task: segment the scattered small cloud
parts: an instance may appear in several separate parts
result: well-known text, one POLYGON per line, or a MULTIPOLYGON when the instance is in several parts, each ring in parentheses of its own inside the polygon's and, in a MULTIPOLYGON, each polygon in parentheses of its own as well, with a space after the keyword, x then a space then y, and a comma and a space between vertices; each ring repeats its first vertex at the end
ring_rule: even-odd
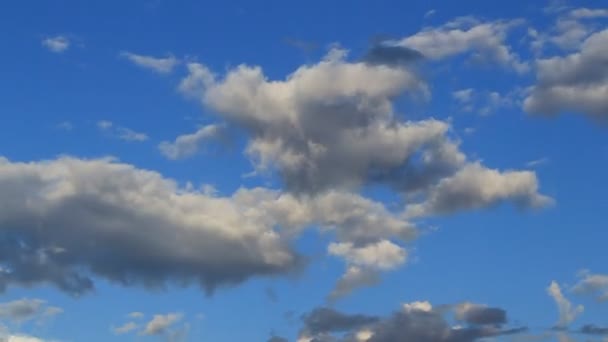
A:
POLYGON ((432 10, 428 10, 424 15, 424 18, 429 18, 433 16, 437 13, 437 10, 433 9, 430 9, 432 10))
POLYGON ((111 135, 121 140, 133 142, 141 142, 145 141, 149 139, 148 135, 144 133, 134 131, 134 130, 121 126, 115 125, 112 121, 102 120, 97 122, 98 129, 111 135))
POLYGON ((119 335, 126 334, 131 332, 135 330, 139 327, 136 323, 132 322, 128 322, 118 327, 114 327, 111 329, 114 334, 119 335))
POLYGON ((144 313, 140 312, 131 312, 126 316, 132 319, 140 319, 144 317, 145 316, 144 313))
POLYGON ((59 36, 48 37, 42 40, 42 45, 50 51, 54 53, 60 53, 64 52, 69 49, 71 44, 70 40, 66 37, 61 35, 57 35, 59 36))
POLYGON ((121 56, 127 59, 136 65, 147 69, 151 70, 160 74, 170 74, 173 70, 180 62, 177 58, 172 55, 168 55, 165 57, 157 57, 142 55, 137 54, 125 51, 120 53, 120 57, 121 56))
POLYGON ((48 306, 46 301, 39 299, 25 298, 4 303, 0 303, 0 320, 10 321, 18 323, 33 320, 42 320, 50 318, 62 313, 63 313, 63 309, 52 306, 48 306))
POLYGON ((68 121, 63 121, 54 126, 59 130, 68 131, 72 131, 74 128, 74 126, 72 122, 68 121))

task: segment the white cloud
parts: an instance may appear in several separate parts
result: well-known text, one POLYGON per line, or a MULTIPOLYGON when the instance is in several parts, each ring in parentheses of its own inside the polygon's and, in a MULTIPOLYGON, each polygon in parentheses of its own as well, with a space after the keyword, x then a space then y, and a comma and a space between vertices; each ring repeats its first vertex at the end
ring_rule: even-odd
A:
POLYGON ((114 327, 111 329, 114 334, 119 335, 125 334, 131 332, 135 330, 139 327, 136 323, 132 322, 128 322, 118 327, 114 327))
POLYGON ((161 153, 166 157, 173 160, 186 158, 195 155, 198 151, 201 144, 207 141, 212 140, 222 139, 225 134, 226 134, 224 125, 216 124, 211 124, 199 128, 195 133, 181 135, 176 138, 174 142, 164 141, 160 143, 158 147, 161 153))
POLYGON ((417 50, 430 59, 438 60, 454 56, 467 54, 475 58, 499 64, 511 68, 520 73, 526 73, 529 69, 529 65, 513 52, 506 42, 509 30, 515 26, 519 25, 522 21, 493 21, 483 22, 471 17, 461 17, 438 27, 428 27, 413 35, 394 42, 396 44, 417 50))
POLYGON ((11 335, 4 337, 5 341, 8 342, 52 342, 54 341, 48 340, 44 340, 40 338, 32 336, 21 334, 17 334, 15 335, 11 335))
POLYGON ((132 312, 127 315, 127 317, 134 319, 140 319, 144 317, 145 316, 144 313, 135 311, 137 312, 132 312))
POLYGON ((598 9, 582 8, 578 8, 573 10, 572 9, 568 16, 579 19, 597 18, 608 17, 608 9, 598 9))
POLYGON ((559 313, 559 319, 556 326, 560 328, 565 328, 571 323, 584 311, 584 307, 580 305, 573 307, 572 303, 564 296, 560 287, 554 280, 547 289, 547 293, 553 298, 557 305, 559 313))
POLYGON ((462 89, 452 92, 452 97, 458 101, 464 104, 471 102, 473 94, 474 94, 474 89, 470 88, 466 88, 468 89, 462 89))
POLYGON ((403 310, 408 313, 415 311, 430 312, 432 312, 433 308, 432 304, 430 302, 426 301, 415 301, 415 302, 403 304, 403 310))
POLYGON ((61 53, 67 50, 70 46, 70 41, 67 37, 59 35, 60 36, 49 37, 42 40, 42 45, 48 49, 50 51, 56 53, 61 53))
POLYGON ((175 56, 169 55, 166 57, 156 57, 141 55, 129 52, 122 52, 120 55, 135 64, 143 68, 145 68, 161 74, 170 74, 173 70, 180 62, 175 56))
POLYGON ((161 335, 167 333, 169 328, 183 318, 183 315, 180 313, 171 313, 164 315, 156 315, 146 324, 145 329, 141 332, 145 335, 161 335))
POLYGON ((430 119, 417 121, 398 121, 393 111, 393 98, 401 94, 426 92, 426 85, 404 65, 372 65, 361 62, 347 62, 345 50, 333 49, 317 64, 302 66, 283 80, 268 80, 260 67, 239 66, 231 70, 221 79, 202 64, 190 64, 190 73, 181 83, 180 90, 190 96, 196 96, 230 125, 235 125, 245 129, 250 134, 246 152, 260 173, 276 168, 289 191, 313 193, 331 189, 355 189, 364 184, 379 183, 391 187, 400 192, 423 191, 466 165, 466 158, 457 145, 448 135, 450 128, 449 122, 430 119))
POLYGON ((328 248, 329 254, 342 257, 348 262, 353 265, 359 266, 376 268, 385 270, 392 269, 404 263, 407 255, 406 251, 401 247, 388 240, 381 240, 377 242, 365 244, 361 246, 357 246, 350 242, 338 243, 331 243, 328 248))

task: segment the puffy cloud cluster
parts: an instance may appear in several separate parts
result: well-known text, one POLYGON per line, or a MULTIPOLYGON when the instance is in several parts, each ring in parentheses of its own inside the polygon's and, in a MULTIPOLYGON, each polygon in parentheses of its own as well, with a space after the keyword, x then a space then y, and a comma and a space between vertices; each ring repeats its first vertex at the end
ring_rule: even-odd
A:
MULTIPOLYGON (((247 134, 246 152, 259 174, 278 172, 287 192, 298 198, 315 198, 314 202, 322 202, 337 193, 358 191, 362 186, 381 185, 415 200, 404 204, 405 216, 397 220, 386 220, 387 215, 368 211, 357 220, 349 220, 347 229, 337 229, 338 241, 329 246, 328 253, 345 258, 348 270, 339 281, 330 297, 339 297, 357 287, 377 283, 379 270, 391 269, 405 262, 407 253, 397 242, 411 240, 413 228, 404 218, 448 214, 462 210, 480 209, 506 202, 513 202, 524 208, 540 207, 550 204, 551 200, 538 192, 538 182, 534 171, 501 171, 488 168, 476 161, 470 161, 460 149, 458 142, 450 136, 450 122, 435 119, 405 120, 395 111, 394 101, 401 96, 428 97, 428 88, 409 62, 421 57, 412 47, 385 41, 377 45, 360 61, 349 61, 345 49, 333 48, 316 64, 301 66, 282 80, 270 80, 260 66, 241 65, 227 71, 225 75, 216 75, 202 63, 188 64, 189 75, 181 81, 180 91, 199 100, 222 120, 220 124, 204 127, 195 134, 177 137, 174 144, 164 142, 165 154, 171 158, 190 155, 196 151, 199 141, 206 139, 216 127, 234 126, 247 134)), ((471 39, 467 49, 500 50, 509 22, 472 26, 466 36, 479 34, 487 38, 471 39), (498 35, 493 41, 477 30, 498 35)), ((343 209, 331 213, 328 208, 322 216, 338 218, 343 209)), ((449 25, 468 25, 466 21, 449 25)), ((351 197, 361 202, 361 197, 351 197)), ((333 210, 336 206, 324 206, 333 210)))
POLYGON ((531 88, 529 96, 524 101, 525 110, 533 113, 546 114, 556 114, 562 112, 576 112, 585 114, 598 119, 605 119, 608 115, 608 29, 594 33, 584 40, 578 51, 564 56, 556 56, 538 59, 536 63, 537 77, 537 83, 531 88))
POLYGON ((2 288, 11 285, 30 285, 46 282, 72 294, 80 294, 94 287, 93 275, 127 285, 162 286, 168 282, 179 284, 197 283, 209 291, 222 284, 234 284, 253 276, 290 272, 302 265, 303 259, 290 246, 291 239, 298 236, 300 230, 313 225, 335 230, 338 238, 350 241, 365 241, 372 238, 393 236, 409 240, 417 234, 411 223, 391 213, 381 204, 351 193, 329 192, 313 197, 300 197, 263 188, 241 189, 229 197, 218 197, 199 191, 180 187, 173 181, 157 173, 107 159, 86 160, 63 157, 55 160, 25 163, 0 159, 0 194, 3 205, 0 209, 0 284, 2 288))

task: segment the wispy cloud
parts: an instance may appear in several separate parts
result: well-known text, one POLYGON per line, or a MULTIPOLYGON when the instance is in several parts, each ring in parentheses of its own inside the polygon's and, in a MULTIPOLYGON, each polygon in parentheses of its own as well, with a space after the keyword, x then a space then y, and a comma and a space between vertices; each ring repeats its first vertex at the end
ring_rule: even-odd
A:
POLYGON ((145 141, 149 138, 147 134, 141 132, 137 132, 131 129, 121 126, 115 125, 112 121, 102 120, 97 122, 97 127, 102 131, 106 132, 115 137, 122 140, 127 141, 141 142, 145 141))
POLYGON ((172 72, 173 70, 180 62, 177 58, 172 55, 169 55, 165 57, 156 57, 136 54, 128 51, 120 52, 120 56, 121 56, 127 59, 138 66, 148 69, 161 74, 167 74, 172 72))
POLYGON ((573 322, 579 315, 583 313, 584 307, 581 305, 574 307, 572 303, 563 295, 561 288, 557 282, 553 281, 547 289, 547 293, 553 298, 558 308, 559 314, 559 319, 556 325, 556 328, 560 328, 562 329, 567 328, 569 324, 573 322))

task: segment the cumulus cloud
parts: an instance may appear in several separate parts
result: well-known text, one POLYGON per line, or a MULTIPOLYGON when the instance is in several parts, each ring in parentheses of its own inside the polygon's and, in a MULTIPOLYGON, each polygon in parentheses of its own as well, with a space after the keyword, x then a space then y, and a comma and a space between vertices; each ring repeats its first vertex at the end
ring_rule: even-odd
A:
MULTIPOLYGON (((332 309, 324 308, 318 308, 303 317, 304 326, 301 330, 298 341, 370 342, 416 341, 435 342, 471 342, 504 335, 515 335, 525 331, 526 327, 519 327, 506 329, 501 326, 506 320, 502 310, 499 318, 495 313, 502 309, 496 308, 490 312, 486 312, 480 316, 481 310, 472 315, 474 322, 480 317, 490 317, 481 319, 481 325, 473 322, 471 326, 465 327, 452 327, 447 320, 443 310, 435 310, 429 302, 417 302, 406 305, 400 310, 388 316, 382 317, 342 313, 332 309)), ((480 310, 479 306, 470 310, 480 310)))
POLYGON ((428 27, 415 34, 393 42, 397 45, 410 48, 420 52, 426 57, 435 60, 439 60, 460 55, 467 55, 480 60, 499 64, 521 73, 529 71, 529 65, 513 52, 507 43, 509 30, 522 23, 518 20, 512 21, 481 21, 472 17, 462 17, 451 21, 439 27, 428 27))
POLYGON ((334 49, 318 64, 302 66, 284 80, 276 81, 268 80, 260 67, 240 66, 230 71, 220 80, 203 65, 190 65, 190 75, 183 80, 180 89, 190 95, 197 94, 204 104, 230 123, 246 129, 250 137, 246 151, 258 169, 263 171, 276 166, 289 190, 299 192, 318 192, 333 188, 352 188, 375 178, 387 177, 388 173, 398 173, 415 153, 424 148, 431 149, 449 143, 445 135, 449 127, 447 123, 433 119, 416 122, 397 122, 394 117, 392 100, 405 92, 426 92, 426 86, 408 68, 383 65, 372 65, 362 62, 346 62, 346 51, 334 49))
MULTIPOLYGON (((336 208, 334 201, 339 192, 357 192, 363 185, 382 185, 404 195, 409 217, 451 213, 460 210, 478 209, 509 201, 524 207, 537 207, 549 204, 551 200, 538 192, 538 183, 534 172, 494 170, 469 160, 460 149, 459 142, 451 137, 450 122, 434 119, 404 120, 393 110, 394 101, 401 96, 428 97, 428 87, 408 62, 420 57, 412 48, 384 40, 380 45, 374 46, 362 60, 349 62, 346 50, 334 46, 318 63, 301 66, 283 79, 270 80, 259 66, 240 65, 228 70, 224 76, 216 74, 203 64, 190 62, 188 75, 180 82, 179 90, 186 96, 200 100, 204 107, 219 117, 223 125, 237 127, 245 132, 247 139, 245 151, 259 175, 277 172, 287 192, 300 199, 313 198, 319 203, 327 200, 326 208, 336 208)), ((387 270, 404 263, 407 254, 397 243, 415 238, 413 225, 403 218, 396 220, 381 207, 370 206, 358 196, 344 199, 352 207, 365 206, 364 214, 348 221, 349 229, 336 229, 338 240, 329 247, 328 252, 347 260, 347 270, 329 297, 339 297, 355 288, 377 282, 379 270, 387 270)), ((163 143, 165 155, 175 158, 195 153, 200 141, 215 133, 216 125, 202 127, 196 134, 177 138, 174 143, 163 143)), ((323 212, 323 206, 317 206, 317 215, 344 223, 344 218, 336 213, 323 212)))
POLYGON ((523 208, 534 208, 546 206, 552 204, 552 199, 538 193, 538 182, 534 172, 526 171, 512 171, 500 172, 496 170, 486 168, 478 163, 473 163, 466 166, 450 177, 443 179, 431 190, 427 200, 421 203, 411 205, 407 210, 409 216, 422 216, 451 213, 462 210, 476 209, 499 204, 505 201, 511 201, 523 208))
POLYGON ((131 52, 122 52, 120 55, 133 63, 138 66, 144 68, 151 70, 160 74, 170 74, 173 70, 180 62, 177 58, 171 55, 164 57, 156 57, 136 54, 131 52))
POLYGON ((570 301, 563 295, 561 288, 557 282, 553 281, 547 289, 547 293, 552 297, 556 304, 558 308, 559 316, 558 322, 556 324, 556 328, 565 328, 572 322, 584 311, 584 307, 581 305, 574 307, 570 301))
POLYGON ((199 191, 181 188, 174 181, 154 172, 140 169, 108 159, 85 160, 68 157, 53 160, 23 163, 0 159, 0 192, 3 205, 0 209, 0 289, 10 285, 32 285, 40 283, 50 283, 69 293, 80 294, 94 288, 92 274, 120 284, 159 287, 168 282, 183 284, 197 283, 207 290, 213 290, 217 285, 238 283, 252 276, 291 272, 301 266, 303 258, 290 248, 290 242, 305 227, 318 226, 334 230, 339 241, 366 241, 392 237, 407 240, 415 237, 417 230, 411 223, 390 212, 381 204, 354 194, 332 191, 313 197, 299 197, 273 190, 260 188, 239 190, 229 197, 211 196, 199 191))
POLYGON ((195 96, 228 123, 245 129, 250 134, 246 152, 260 172, 277 169, 288 191, 299 193, 316 193, 334 189, 354 189, 365 184, 384 184, 400 192, 423 192, 444 178, 453 174, 467 165, 466 157, 460 150, 457 142, 449 137, 450 126, 448 122, 431 119, 415 121, 399 121, 393 111, 393 99, 404 94, 426 94, 426 85, 408 67, 401 64, 373 64, 362 62, 348 62, 345 50, 334 48, 317 64, 302 66, 283 80, 268 80, 260 67, 242 65, 228 71, 224 77, 219 77, 202 64, 190 64, 188 76, 181 81, 180 90, 189 96, 195 96))
POLYGON ((62 308, 47 305, 46 301, 39 299, 25 298, 4 303, 0 303, 0 319, 19 323, 35 319, 38 320, 55 316, 63 312, 62 308))
POLYGON ((107 120, 102 120, 97 122, 97 126, 100 130, 109 134, 121 140, 135 142, 142 142, 148 140, 149 137, 145 133, 137 132, 131 129, 122 126, 116 125, 112 122, 107 120))
POLYGON ((183 159, 192 156, 198 152, 201 144, 207 141, 221 139, 225 137, 226 132, 226 128, 224 125, 216 124, 210 124, 199 128, 195 133, 181 135, 176 138, 174 142, 164 141, 160 143, 158 147, 160 151, 166 158, 174 160, 179 159, 183 159))
POLYGON ((42 40, 42 45, 48 49, 50 51, 56 53, 61 53, 69 49, 71 43, 69 39, 68 38, 64 36, 58 35, 59 36, 49 37, 42 40))
POLYGON ((574 293, 594 296, 598 301, 608 301, 608 275, 600 274, 594 274, 587 270, 583 270, 583 271, 579 273, 579 281, 574 285, 572 289, 574 293))
POLYGON ((571 54, 538 59, 536 62, 537 82, 530 90, 528 97, 524 100, 524 109, 532 113, 549 115, 564 112, 575 112, 585 114, 593 118, 604 119, 608 117, 608 29, 593 34, 584 40, 579 50, 571 54))

